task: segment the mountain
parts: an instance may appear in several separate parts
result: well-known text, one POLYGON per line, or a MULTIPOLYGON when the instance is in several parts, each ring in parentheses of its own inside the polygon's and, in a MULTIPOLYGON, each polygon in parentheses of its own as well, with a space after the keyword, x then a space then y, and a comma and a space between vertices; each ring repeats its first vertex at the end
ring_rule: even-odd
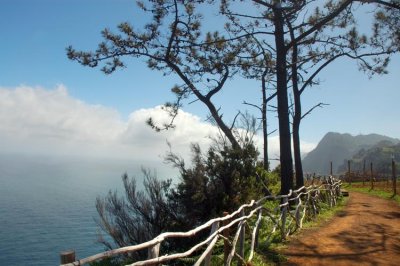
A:
MULTIPOLYGON (((365 170, 368 172, 370 168, 370 163, 373 162, 373 168, 374 172, 382 174, 391 174, 391 164, 392 156, 394 156, 395 160, 400 160, 400 143, 396 144, 392 142, 384 140, 380 142, 372 147, 368 149, 362 149, 352 156, 351 161, 351 167, 352 171, 358 171, 362 172, 364 169, 364 161, 365 163, 365 170)), ((338 168, 339 172, 347 172, 347 162, 343 162, 343 164, 338 168)))
POLYGON ((307 155, 303 160, 303 168, 305 173, 329 174, 330 170, 330 162, 333 162, 333 169, 334 173, 338 173, 344 161, 346 161, 350 159, 359 152, 363 150, 367 150, 381 143, 381 145, 384 143, 392 145, 399 144, 400 140, 381 135, 375 134, 353 136, 349 134, 344 134, 332 132, 329 132, 321 139, 316 148, 309 153, 307 155))

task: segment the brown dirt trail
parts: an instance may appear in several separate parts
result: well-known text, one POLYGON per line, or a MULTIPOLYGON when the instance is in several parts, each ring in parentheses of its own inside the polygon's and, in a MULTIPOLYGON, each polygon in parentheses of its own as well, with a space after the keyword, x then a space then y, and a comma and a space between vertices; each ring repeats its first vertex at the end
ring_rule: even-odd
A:
POLYGON ((387 265, 400 266, 400 208, 396 203, 386 200, 360 193, 354 192, 350 192, 350 198, 346 207, 330 222, 321 228, 304 231, 298 238, 292 241, 283 253, 290 259, 283 265, 377 265, 387 265))

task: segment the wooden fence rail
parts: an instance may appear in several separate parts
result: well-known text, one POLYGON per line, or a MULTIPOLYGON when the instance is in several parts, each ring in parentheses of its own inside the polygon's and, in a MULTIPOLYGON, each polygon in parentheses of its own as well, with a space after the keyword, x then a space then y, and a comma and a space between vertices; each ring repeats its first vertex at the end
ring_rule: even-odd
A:
POLYGON ((81 265, 119 255, 147 249, 149 255, 147 260, 133 262, 130 266, 149 265, 159 265, 170 261, 190 257, 195 251, 197 260, 193 265, 210 265, 213 249, 220 239, 224 241, 225 250, 229 244, 229 248, 224 257, 224 265, 230 265, 235 258, 239 264, 245 265, 254 258, 254 252, 260 243, 259 234, 261 228, 270 229, 267 235, 263 240, 263 244, 268 245, 271 241, 274 234, 278 234, 283 239, 297 230, 302 228, 303 222, 307 215, 313 217, 318 214, 323 203, 330 207, 336 205, 340 193, 341 181, 330 176, 321 182, 292 191, 287 195, 268 196, 241 206, 235 212, 211 220, 198 227, 186 232, 169 232, 163 233, 151 240, 138 245, 124 247, 104 252, 82 259, 73 262, 61 264, 61 266, 68 266, 81 265), (186 251, 180 253, 159 255, 160 245, 169 238, 185 238, 192 237, 206 229, 210 230, 209 236, 186 251), (246 258, 245 254, 245 241, 249 242, 249 250, 246 258), (267 202, 275 202, 275 206, 271 208, 267 202), (235 229, 235 233, 231 235, 226 231, 235 229))

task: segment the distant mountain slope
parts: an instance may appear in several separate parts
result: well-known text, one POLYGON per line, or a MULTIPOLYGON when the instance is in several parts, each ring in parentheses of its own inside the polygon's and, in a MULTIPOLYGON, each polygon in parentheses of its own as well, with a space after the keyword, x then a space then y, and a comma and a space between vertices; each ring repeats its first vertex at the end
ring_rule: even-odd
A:
MULTIPOLYGON (((364 160, 366 164, 366 171, 369 171, 369 166, 372 161, 373 165, 374 172, 384 174, 391 174, 391 164, 392 156, 394 156, 395 160, 398 161, 400 160, 400 144, 395 144, 390 141, 382 141, 368 149, 362 149, 352 156, 351 161, 351 171, 358 171, 362 172, 364 165, 364 160)), ((342 165, 338 168, 339 172, 347 172, 347 162, 344 161, 342 165)))
POLYGON ((400 143, 400 140, 381 135, 375 134, 353 136, 349 134, 344 134, 332 132, 328 132, 318 144, 316 148, 309 153, 307 155, 303 160, 303 168, 305 172, 323 174, 329 174, 331 160, 333 164, 334 173, 338 172, 338 167, 343 164, 344 161, 350 159, 358 152, 363 149, 366 150, 383 141, 387 141, 393 145, 400 143))

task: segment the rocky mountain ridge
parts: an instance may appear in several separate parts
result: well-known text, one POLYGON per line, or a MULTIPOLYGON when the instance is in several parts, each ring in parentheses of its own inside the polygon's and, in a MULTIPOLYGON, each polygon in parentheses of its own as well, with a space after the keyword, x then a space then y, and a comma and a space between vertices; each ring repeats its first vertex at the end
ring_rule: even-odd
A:
POLYGON ((390 153, 391 147, 400 144, 400 140, 398 139, 376 134, 361 135, 353 136, 347 133, 342 134, 334 132, 329 132, 321 139, 316 148, 307 154, 303 160, 303 168, 305 173, 315 173, 325 175, 330 173, 330 161, 333 165, 333 173, 339 173, 343 172, 343 164, 348 160, 352 160, 354 155, 356 156, 355 161, 359 162, 364 157, 370 160, 374 158, 378 160, 378 153, 375 153, 375 157, 371 155, 368 158, 367 154, 370 154, 369 150, 374 148, 381 147, 381 150, 387 150, 385 157, 387 157, 387 152, 390 153))

